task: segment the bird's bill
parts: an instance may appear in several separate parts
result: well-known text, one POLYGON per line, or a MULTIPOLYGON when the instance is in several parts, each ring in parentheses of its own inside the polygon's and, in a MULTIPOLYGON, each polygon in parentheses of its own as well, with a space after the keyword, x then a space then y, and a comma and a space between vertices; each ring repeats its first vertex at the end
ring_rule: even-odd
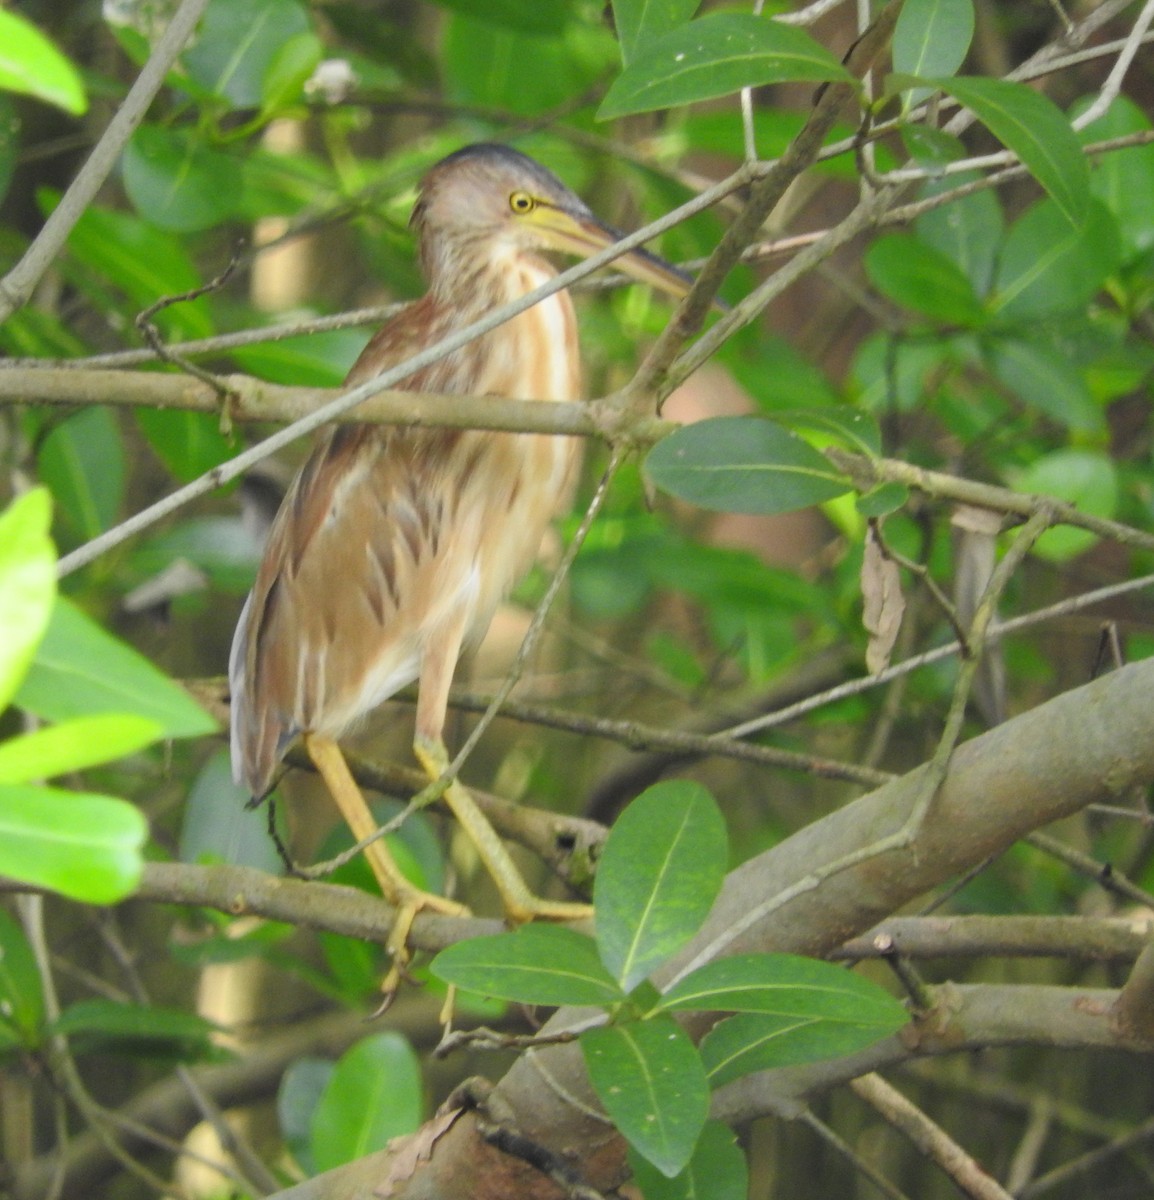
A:
MULTIPOLYGON (((599 221, 590 214, 574 214, 559 208, 541 206, 534 214, 535 224, 550 248, 586 258, 605 249, 621 239, 622 234, 599 221)), ((623 254, 608 265, 619 270, 636 280, 652 286, 677 298, 685 296, 694 284, 692 277, 661 258, 640 247, 623 254)))

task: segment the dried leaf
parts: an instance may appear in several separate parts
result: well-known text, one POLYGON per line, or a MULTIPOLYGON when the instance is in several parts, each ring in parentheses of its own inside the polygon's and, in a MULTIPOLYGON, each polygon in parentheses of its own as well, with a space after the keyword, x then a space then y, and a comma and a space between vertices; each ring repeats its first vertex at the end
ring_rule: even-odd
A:
POLYGON ((413 1134, 392 1140, 389 1144, 392 1155, 388 1174, 373 1194, 383 1200, 396 1194, 399 1187, 410 1179, 421 1165, 429 1161, 436 1143, 448 1130, 466 1109, 453 1108, 446 1111, 440 1111, 413 1134))
POLYGON ((868 527, 861 576, 863 599, 863 625, 870 637, 866 655, 867 670, 876 674, 887 666, 899 631, 905 607, 898 567, 884 553, 872 522, 868 527))

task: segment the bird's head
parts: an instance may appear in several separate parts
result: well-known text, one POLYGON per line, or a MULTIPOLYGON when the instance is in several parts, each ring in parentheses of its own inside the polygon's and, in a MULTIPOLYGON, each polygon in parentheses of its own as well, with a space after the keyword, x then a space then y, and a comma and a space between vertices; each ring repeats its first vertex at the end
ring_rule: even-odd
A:
MULTIPOLYGON (((599 220, 577 195, 548 170, 524 154, 503 145, 483 143, 465 147, 435 164, 423 179, 412 222, 418 234, 424 266, 431 284, 457 273, 468 264, 478 266, 478 256, 486 256, 495 263, 511 254, 552 250, 586 258, 614 243, 623 235, 599 220)), ((694 282, 690 276, 641 248, 622 254, 612 265, 634 278, 679 298, 685 295, 694 282)))

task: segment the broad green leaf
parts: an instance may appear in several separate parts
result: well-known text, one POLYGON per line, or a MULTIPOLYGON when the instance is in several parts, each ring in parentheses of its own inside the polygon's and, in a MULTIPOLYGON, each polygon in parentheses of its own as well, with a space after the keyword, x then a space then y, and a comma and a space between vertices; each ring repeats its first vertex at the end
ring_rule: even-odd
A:
POLYGON ((0 89, 26 94, 53 105, 75 116, 83 114, 88 108, 82 80, 74 65, 31 22, 11 11, 0 10, 0 89))
POLYGON ((279 1127, 286 1146, 297 1162, 310 1177, 317 1172, 311 1149, 311 1127, 314 1113, 336 1066, 329 1060, 311 1056, 304 1056, 294 1061, 285 1072, 278 1087, 276 1104, 279 1127))
POLYGON ((702 1040, 700 1052, 712 1088, 717 1088, 751 1072, 845 1056, 859 1051, 893 1033, 895 1029, 867 1020, 862 1022, 775 1014, 743 1013, 719 1022, 702 1040))
POLYGON ((390 1139, 414 1131, 421 1122, 423 1101, 420 1065, 407 1040, 396 1032, 384 1032, 364 1038, 341 1057, 314 1111, 311 1130, 311 1147, 316 1168, 323 1172, 383 1148, 390 1139))
POLYGON ((732 1130, 720 1121, 709 1120, 702 1129, 689 1164, 673 1178, 666 1177, 630 1146, 628 1155, 635 1182, 646 1200, 747 1200, 749 1182, 746 1160, 732 1130))
POLYGON ((170 567, 175 560, 182 559, 205 573, 216 587, 242 595, 251 587, 260 558, 260 547, 251 527, 239 515, 194 517, 175 523, 152 537, 145 537, 132 556, 132 569, 144 578, 156 574, 170 567))
POLYGON ((649 41, 611 86, 596 116, 601 120, 658 109, 675 107, 730 94, 744 87, 796 81, 828 81, 855 82, 839 61, 804 30, 765 18, 741 13, 713 13, 649 41))
POLYGON ((157 722, 143 717, 127 714, 106 714, 74 719, 16 736, 0 743, 0 784, 23 783, 52 778, 114 760, 136 752, 161 737, 163 730, 157 722))
POLYGON ((43 440, 36 460, 40 480, 50 487, 59 515, 65 519, 68 533, 81 540, 88 540, 107 530, 117 520, 124 494, 125 472, 123 444, 115 415, 106 407, 88 407, 62 421, 43 440))
POLYGON ((205 144, 201 133, 191 128, 171 128, 145 123, 135 131, 123 154, 122 171, 124 186, 130 200, 141 217, 163 229, 181 232, 191 232, 214 228, 234 214, 239 196, 234 181, 241 168, 235 159, 205 144))
POLYGON ((213 1049, 213 1036, 218 1030, 214 1024, 195 1013, 169 1008, 97 998, 78 1002, 66 1008, 50 1028, 50 1032, 68 1035, 72 1050, 77 1053, 131 1053, 150 1056, 164 1055, 184 1059, 206 1057, 213 1049))
MULTIPOLYGON (((1115 216, 1126 262, 1154 247, 1154 208, 1148 202, 1148 197, 1154 194, 1154 145, 1146 144, 1113 151, 1099 157, 1092 166, 1091 190, 1115 216)), ((1115 99, 1101 118, 1080 130, 1078 135, 1083 144, 1150 130, 1152 124, 1144 111, 1129 98, 1122 96, 1115 99)), ((1073 106, 1071 113, 1075 117, 1089 105, 1088 99, 1073 106)))
POLYGON ((1053 348, 1018 339, 996 339, 989 348, 990 367, 994 375, 1019 396, 1026 404, 1067 428, 1081 432, 1102 432, 1105 428, 1104 414, 1095 402, 1080 372, 1053 348))
POLYGON ((1070 224, 1079 225, 1084 220, 1090 196, 1088 164, 1068 119, 1048 98, 1024 84, 1000 79, 964 76, 960 77, 915 78, 913 82, 937 88, 951 95, 974 114, 998 140, 1016 155, 1056 203, 1070 224))
POLYGON ((311 31, 308 13, 296 0, 213 0, 201 21, 196 38, 181 57, 192 79, 202 87, 231 101, 234 107, 257 107, 261 100, 265 74, 280 47, 293 36, 311 31))
POLYGON ((304 98, 304 87, 324 57, 324 46, 313 32, 304 32, 291 37, 280 46, 265 72, 262 81, 262 115, 267 118, 301 103, 304 98))
POLYGON ((867 274, 875 287, 897 304, 943 324, 967 327, 980 325, 986 320, 986 314, 968 279, 953 261, 912 235, 904 233, 895 233, 878 238, 867 251, 865 262, 867 274))
POLYGON ((599 862, 594 887, 596 941, 602 962, 624 990, 630 991, 697 933, 720 889, 727 861, 727 839, 724 821, 711 795, 700 785, 690 781, 664 781, 649 788, 626 808, 611 830, 599 862))
POLYGON ((1071 312, 1084 308, 1120 262, 1121 249, 1115 220, 1098 200, 1091 201, 1086 220, 1077 228, 1070 226, 1054 203, 1043 200, 1028 210, 1012 226, 1000 251, 993 294, 989 303, 991 311, 1005 322, 1018 322, 1060 312, 1071 312))
MULTIPOLYGON (((982 189, 922 213, 917 219, 915 226, 918 238, 955 263, 969 280, 975 293, 983 298, 989 291, 1004 229, 1002 210, 993 189, 982 189)), ((957 186, 976 181, 979 177, 978 172, 966 172, 928 180, 923 190, 923 198, 930 198, 957 186)))
POLYGON ((46 488, 36 488, 15 499, 0 516, 0 631, 0 713, 6 708, 25 675, 36 649, 48 626, 56 593, 55 553, 49 534, 51 518, 51 501, 46 488))
POLYGON ((975 19, 972 0, 905 0, 895 27, 892 44, 893 70, 898 73, 920 76, 952 76, 965 60, 973 35, 975 19))
POLYGON ((829 500, 850 490, 849 484, 820 453, 802 439, 773 421, 756 417, 717 417, 700 421, 674 432, 651 449, 644 466, 655 485, 677 497, 709 509, 768 515, 792 511, 829 500))
POLYGON ((523 0, 435 0, 439 6, 496 26, 500 26, 534 35, 557 35, 563 32, 571 16, 572 0, 532 0, 528 3, 523 0))
POLYGON ((690 20, 700 4, 700 0, 613 0, 613 15, 623 63, 627 66, 652 39, 667 34, 690 20))
POLYGON ((708 1115, 709 1091, 700 1056, 686 1032, 670 1017, 661 1016, 654 1019, 589 1030, 579 1039, 592 1085, 613 1123, 633 1147, 666 1176, 676 1176, 687 1164, 708 1115))
MULTIPOLYGON (((1116 468, 1107 454, 1081 449, 1062 449, 1043 456, 1032 463, 1028 469, 1012 476, 1011 481, 1017 491, 1053 496, 1069 502, 1088 514, 1108 518, 1114 517, 1117 506, 1119 486, 1116 468)), ((1097 541, 1096 534, 1066 525, 1047 531, 1036 543, 1033 553, 1052 562, 1063 563, 1086 551, 1097 541)))
POLYGON ((61 597, 57 601, 47 631, 15 700, 20 706, 42 718, 55 721, 100 713, 131 713, 158 721, 166 737, 196 736, 216 731, 215 722, 185 691, 131 647, 111 636, 70 602, 61 597))
POLYGON ((807 430, 820 435, 824 439, 830 439, 866 455, 881 454, 882 444, 880 427, 873 415, 858 408, 839 403, 818 408, 775 410, 772 415, 773 421, 794 430, 807 430))
POLYGON ((142 869, 141 849, 149 831, 141 813, 124 801, 100 795, 65 791, 53 788, 10 784, 0 786, 0 874, 37 886, 49 888, 71 898, 97 904, 110 904, 134 892, 142 869))
POLYGON ((250 791, 233 781, 228 749, 222 748, 207 759, 194 780, 184 807, 179 839, 178 856, 181 862, 218 861, 257 868, 271 875, 283 874, 285 867, 268 828, 268 815, 262 808, 249 808, 250 791))
POLYGON ((21 926, 8 912, 0 908, 0 1052, 9 1044, 33 1048, 41 1041, 44 1015, 44 1002, 40 977, 34 954, 21 926))
POLYGON ((172 409, 139 408, 134 414, 138 425, 154 450, 175 478, 182 483, 188 482, 227 460, 234 453, 229 440, 221 431, 219 418, 211 414, 172 409))
POLYGON ((875 1025, 885 1035, 908 1023, 908 1013, 898 1001, 873 982, 833 964, 801 956, 781 954, 750 954, 727 957, 704 965, 663 994, 657 1006, 659 1011, 708 1011, 755 1012, 875 1025))
POLYGON ((510 933, 468 939, 450 946, 437 955, 430 967, 433 974, 445 981, 479 994, 530 1004, 555 1005, 611 1005, 623 999, 623 993, 603 967, 592 939, 571 929, 532 923, 510 933))

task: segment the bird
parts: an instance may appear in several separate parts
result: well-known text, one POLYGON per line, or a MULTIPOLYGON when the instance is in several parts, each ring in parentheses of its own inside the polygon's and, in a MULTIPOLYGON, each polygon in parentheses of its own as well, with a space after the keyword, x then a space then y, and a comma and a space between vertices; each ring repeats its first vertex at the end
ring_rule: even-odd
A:
MULTIPOLYGON (((349 423, 328 428, 294 478, 273 521, 254 582, 239 619, 230 653, 231 753, 234 775, 258 803, 269 791, 288 747, 299 739, 358 841, 378 828, 338 746, 342 736, 402 687, 418 682, 413 752, 431 782, 441 780, 449 761, 443 735, 451 681, 460 655, 480 642, 499 603, 533 563, 548 524, 569 494, 581 457, 580 439, 552 435, 349 423)), ((587 257, 621 238, 539 162, 504 144, 480 143, 462 147, 425 173, 411 217, 427 291, 374 334, 346 377, 348 387, 367 381, 556 276, 550 250, 587 257)), ((400 382, 402 390, 549 401, 576 401, 583 395, 575 308, 564 289, 400 382)), ((588 905, 534 896, 468 789, 453 778, 443 796, 495 881, 509 923, 587 918, 588 905)), ((465 906, 408 882, 379 838, 364 851, 383 893, 398 909, 386 949, 403 966, 412 919, 422 910, 458 915, 465 906)), ((615 260, 621 270, 674 296, 687 294, 692 278, 649 252, 636 248, 615 260)))

